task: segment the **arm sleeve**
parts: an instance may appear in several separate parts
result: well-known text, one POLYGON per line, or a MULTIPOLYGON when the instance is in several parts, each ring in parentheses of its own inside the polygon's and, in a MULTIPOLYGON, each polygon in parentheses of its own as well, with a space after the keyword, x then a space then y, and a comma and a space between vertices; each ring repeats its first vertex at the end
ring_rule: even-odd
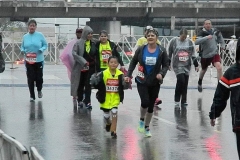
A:
POLYGON ((221 32, 220 32, 218 36, 218 42, 220 43, 221 47, 221 48, 225 48, 225 43, 222 35, 221 32))
POLYGON ((128 77, 132 77, 132 74, 138 62, 138 56, 140 52, 140 48, 142 47, 138 47, 138 48, 135 53, 130 63, 127 75, 128 77))
POLYGON ((207 39, 208 41, 208 37, 206 36, 204 37, 197 37, 196 41, 195 42, 196 46, 197 45, 204 43, 207 39))
POLYGON ((163 56, 162 57, 162 68, 159 73, 161 74, 163 78, 164 78, 169 68, 169 59, 166 51, 165 48, 162 52, 163 56))
MULTIPOLYGON (((113 50, 114 54, 118 59, 121 66, 124 66, 124 64, 120 55, 118 51, 117 52, 117 47, 118 46, 114 45, 114 49, 113 50)), ((122 54, 122 56, 123 56, 123 55, 122 54)))
POLYGON ((170 66, 171 62, 173 51, 173 43, 175 39, 174 37, 173 39, 171 39, 167 47, 167 51, 169 60, 169 64, 170 66))
POLYGON ((192 52, 191 50, 192 54, 192 60, 195 67, 198 67, 199 64, 198 63, 196 53, 196 47, 192 40, 190 40, 190 44, 194 47, 192 47, 192 52))
POLYGON ((136 46, 139 46, 137 47, 144 45, 142 43, 142 39, 140 37, 137 41, 136 46))
POLYGON ((42 46, 39 50, 43 53, 47 48, 47 43, 45 38, 43 34, 42 36, 41 41, 42 42, 42 46))
POLYGON ((78 62, 82 67, 88 62, 81 56, 80 56, 77 54, 79 51, 78 43, 76 42, 74 45, 72 52, 73 57, 76 62, 78 62))
POLYGON ((22 39, 21 47, 20 51, 21 49, 21 52, 25 52, 24 43, 24 39, 22 39))
POLYGON ((122 74, 121 79, 124 91, 125 90, 130 88, 130 83, 129 82, 125 82, 124 78, 124 74, 123 76, 122 74))
POLYGON ((219 81, 219 82, 216 89, 214 96, 213 101, 209 115, 210 119, 214 119, 220 116, 222 112, 226 107, 228 98, 229 98, 230 93, 228 79, 223 76, 219 81))

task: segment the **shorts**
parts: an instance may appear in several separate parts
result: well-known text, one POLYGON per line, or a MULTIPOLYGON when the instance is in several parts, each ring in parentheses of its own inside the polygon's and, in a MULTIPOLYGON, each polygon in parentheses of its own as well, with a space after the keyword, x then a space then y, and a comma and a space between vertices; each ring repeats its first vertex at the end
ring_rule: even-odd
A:
POLYGON ((220 62, 221 64, 221 59, 219 54, 217 54, 212 57, 210 58, 201 58, 201 63, 202 69, 206 69, 212 62, 213 67, 215 62, 220 62))

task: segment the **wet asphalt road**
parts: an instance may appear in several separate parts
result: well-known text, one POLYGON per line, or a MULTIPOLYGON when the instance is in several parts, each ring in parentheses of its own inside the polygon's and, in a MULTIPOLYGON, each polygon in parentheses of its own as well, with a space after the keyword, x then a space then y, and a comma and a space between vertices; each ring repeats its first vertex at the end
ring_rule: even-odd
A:
POLYGON ((119 107, 118 125, 117 130, 118 137, 116 140, 111 138, 110 133, 105 133, 103 122, 103 115, 100 109, 93 89, 92 100, 93 109, 90 113, 87 109, 74 108, 70 93, 69 82, 65 67, 61 65, 45 65, 44 74, 44 78, 43 99, 36 99, 35 103, 30 103, 24 67, 21 65, 16 69, 11 70, 9 65, 4 73, 0 75, 0 129, 9 135, 14 137, 28 148, 33 145, 46 160, 204 160, 238 160, 234 134, 231 130, 231 121, 229 105, 218 120, 215 127, 210 126, 208 115, 217 81, 215 77, 216 73, 214 71, 212 77, 208 71, 202 85, 206 88, 201 95, 196 89, 196 85, 198 73, 192 72, 189 83, 188 98, 188 107, 180 110, 175 110, 173 101, 175 81, 175 76, 173 72, 168 72, 160 92, 159 97, 163 100, 163 104, 160 105, 161 109, 155 109, 150 128, 153 136, 150 138, 144 138, 144 135, 137 132, 137 126, 139 118, 139 112, 140 100, 135 85, 133 85, 133 89, 125 91, 125 100, 119 107))

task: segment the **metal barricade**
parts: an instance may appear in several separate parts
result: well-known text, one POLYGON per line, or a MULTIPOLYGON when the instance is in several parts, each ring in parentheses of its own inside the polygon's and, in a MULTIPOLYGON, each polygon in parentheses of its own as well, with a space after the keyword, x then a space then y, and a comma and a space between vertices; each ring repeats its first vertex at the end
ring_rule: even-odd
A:
POLYGON ((30 160, 28 150, 19 142, 13 138, 9 136, 2 131, 0 131, 0 147, 1 145, 0 154, 0 160, 30 160))
MULTIPOLYGON (((59 57, 62 51, 70 40, 74 37, 74 33, 44 33, 45 36, 48 43, 48 49, 44 52, 45 62, 48 63, 53 63, 58 64, 60 61, 59 57)), ((4 56, 6 62, 10 62, 14 64, 16 60, 17 61, 23 59, 23 56, 20 51, 21 45, 22 36, 26 33, 23 32, 3 32, 3 39, 4 47, 3 58, 4 56)), ((137 39, 143 36, 144 35, 119 35, 120 38, 116 41, 115 42, 118 47, 118 49, 122 56, 122 58, 125 63, 129 63, 136 49, 136 47, 137 39)), ((235 61, 234 57, 233 57, 224 51, 222 51, 218 53, 220 53, 224 67, 226 66, 228 67, 232 65, 235 61)), ((166 48, 167 48, 169 41, 174 37, 172 36, 159 36, 159 40, 162 46, 166 48)), ((228 43, 229 39, 224 39, 226 43, 227 41, 228 43)))
POLYGON ((44 159, 38 152, 35 147, 30 147, 30 156, 31 158, 29 159, 34 160, 44 160, 44 159))

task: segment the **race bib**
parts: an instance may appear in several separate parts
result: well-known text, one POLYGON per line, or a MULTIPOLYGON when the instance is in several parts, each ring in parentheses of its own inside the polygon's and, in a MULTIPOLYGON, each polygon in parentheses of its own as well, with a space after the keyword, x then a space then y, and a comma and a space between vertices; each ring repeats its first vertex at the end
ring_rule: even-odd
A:
POLYGON ((110 56, 112 56, 112 54, 111 50, 102 50, 102 59, 103 63, 107 63, 110 56))
POLYGON ((139 64, 138 69, 137 76, 143 79, 144 79, 144 77, 143 66, 140 66, 139 64))
POLYGON ((25 59, 27 63, 32 64, 36 63, 36 57, 37 57, 36 53, 27 53, 26 55, 26 59, 25 59))
POLYGON ((145 64, 148 65, 155 65, 156 63, 156 57, 146 57, 146 59, 145 64))
POLYGON ((84 72, 89 70, 89 66, 86 66, 80 71, 84 72))
POLYGON ((181 51, 177 53, 179 60, 179 61, 184 62, 185 62, 189 60, 189 56, 188 52, 184 51, 181 51))
POLYGON ((118 92, 118 88, 119 84, 118 79, 107 79, 106 86, 106 92, 111 93, 117 93, 118 92))

